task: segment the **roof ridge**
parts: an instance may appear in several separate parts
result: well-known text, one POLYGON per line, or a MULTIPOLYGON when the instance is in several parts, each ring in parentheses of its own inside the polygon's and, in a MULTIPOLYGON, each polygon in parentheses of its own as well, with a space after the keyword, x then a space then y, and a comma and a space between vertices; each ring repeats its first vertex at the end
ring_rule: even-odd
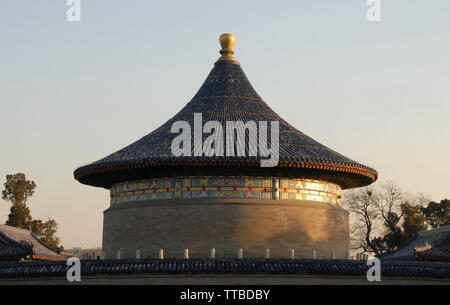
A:
POLYGON ((31 232, 30 230, 19 228, 7 225, 1 224, 0 225, 1 226, 13 229, 18 231, 31 232))

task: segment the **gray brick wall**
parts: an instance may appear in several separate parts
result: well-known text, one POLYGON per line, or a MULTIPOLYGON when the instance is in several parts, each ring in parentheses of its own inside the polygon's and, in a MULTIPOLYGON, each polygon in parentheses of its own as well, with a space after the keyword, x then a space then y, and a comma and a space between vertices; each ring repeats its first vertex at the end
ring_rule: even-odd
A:
POLYGON ((119 204, 106 210, 104 216, 103 249, 107 258, 115 258, 118 249, 122 258, 135 258, 137 249, 141 250, 141 258, 156 258, 160 248, 164 248, 164 256, 170 258, 183 258, 184 249, 188 247, 190 257, 208 257, 210 248, 216 248, 216 258, 237 257, 238 249, 244 248, 244 257, 263 258, 266 248, 270 248, 270 256, 274 258, 289 258, 290 249, 295 249, 296 258, 311 258, 313 249, 317 251, 317 258, 329 258, 334 249, 337 258, 345 258, 350 242, 348 212, 337 206, 319 202, 291 200, 279 200, 205 199, 199 200, 181 200, 173 201, 167 200, 135 203, 119 204))

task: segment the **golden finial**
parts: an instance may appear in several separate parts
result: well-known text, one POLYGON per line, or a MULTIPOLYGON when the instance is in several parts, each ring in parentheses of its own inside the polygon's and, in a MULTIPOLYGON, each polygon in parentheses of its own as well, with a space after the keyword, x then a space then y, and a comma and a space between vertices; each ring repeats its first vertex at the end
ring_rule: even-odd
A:
POLYGON ((235 39, 234 35, 227 33, 221 35, 219 39, 222 49, 221 48, 220 53, 222 56, 218 59, 221 60, 229 60, 236 61, 236 59, 232 56, 234 53, 233 47, 235 40, 235 39))

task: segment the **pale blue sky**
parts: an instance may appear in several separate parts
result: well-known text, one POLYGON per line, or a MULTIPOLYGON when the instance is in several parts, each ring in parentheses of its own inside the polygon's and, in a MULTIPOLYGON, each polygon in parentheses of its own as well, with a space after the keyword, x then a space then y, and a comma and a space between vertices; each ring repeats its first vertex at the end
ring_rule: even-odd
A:
MULTIPOLYGON (((275 111, 300 130, 322 143, 353 159, 378 169, 381 181, 392 180, 411 193, 424 192, 436 201, 450 196, 449 166, 450 110, 450 2, 446 0, 382 0, 382 23, 370 23, 366 21, 366 0, 254 1, 140 1, 82 0, 81 23, 69 23, 66 19, 66 1, 46 0, 0 0, 0 95, 1 115, 0 184, 8 173, 23 172, 39 186, 29 202, 33 217, 42 218, 49 216, 58 220, 63 246, 101 246, 103 211, 109 206, 109 191, 79 184, 73 177, 73 169, 116 151, 152 131, 171 117, 193 97, 219 56, 218 36, 229 31, 236 35, 235 54, 256 90, 275 111)), ((0 223, 5 221, 10 205, 3 201, 0 205, 0 223)))

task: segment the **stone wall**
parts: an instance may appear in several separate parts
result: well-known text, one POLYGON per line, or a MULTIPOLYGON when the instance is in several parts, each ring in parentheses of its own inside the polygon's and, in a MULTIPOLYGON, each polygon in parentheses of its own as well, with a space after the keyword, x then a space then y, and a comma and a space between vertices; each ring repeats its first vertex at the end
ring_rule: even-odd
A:
POLYGON ((317 258, 330 258, 331 252, 335 250, 336 258, 345 258, 350 242, 348 212, 338 206, 319 202, 291 200, 221 199, 200 199, 196 200, 166 200, 118 204, 104 211, 103 250, 106 258, 116 258, 118 249, 122 258, 136 258, 136 250, 140 251, 141 258, 156 258, 160 248, 164 249, 164 257, 183 258, 184 249, 188 247, 190 257, 208 257, 211 248, 216 248, 216 257, 236 257, 240 247, 244 250, 244 257, 260 258, 264 257, 266 247, 270 249, 270 258, 287 258, 290 254, 290 249, 295 249, 296 258, 311 258, 313 249, 317 251, 317 258))

